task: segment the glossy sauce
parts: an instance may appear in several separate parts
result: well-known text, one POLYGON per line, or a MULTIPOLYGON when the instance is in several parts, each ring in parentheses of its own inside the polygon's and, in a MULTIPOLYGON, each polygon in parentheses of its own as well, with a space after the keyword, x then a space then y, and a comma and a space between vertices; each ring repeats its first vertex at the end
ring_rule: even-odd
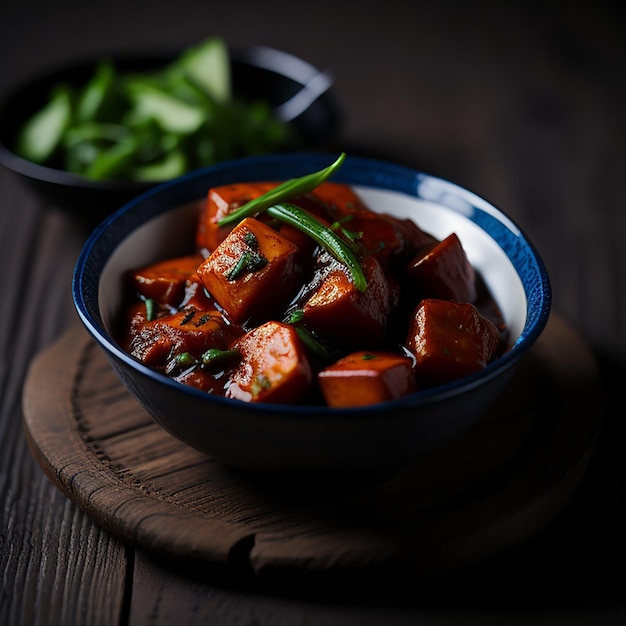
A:
POLYGON ((455 233, 440 241, 411 221, 371 211, 350 186, 327 182, 308 194, 291 201, 352 245, 368 284, 366 291, 358 291, 346 266, 297 228, 280 223, 263 214, 229 226, 218 226, 217 221, 251 199, 262 195, 276 183, 241 183, 210 189, 198 216, 194 248, 188 255, 129 270, 124 311, 120 318, 119 342, 126 351, 157 371, 206 392, 248 402, 325 403, 331 406, 352 406, 387 400, 476 371, 501 355, 507 347, 507 328, 500 310, 479 273, 470 264, 455 233), (457 337, 439 332, 448 322, 464 331, 457 337))

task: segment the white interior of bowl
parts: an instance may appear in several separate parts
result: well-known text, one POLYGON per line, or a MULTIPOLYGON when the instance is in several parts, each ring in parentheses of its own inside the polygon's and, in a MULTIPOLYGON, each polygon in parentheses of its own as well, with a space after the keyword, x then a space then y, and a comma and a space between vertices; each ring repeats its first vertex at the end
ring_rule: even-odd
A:
POLYGON ((187 254, 193 250, 194 236, 198 213, 203 200, 163 213, 152 219, 128 235, 118 246, 110 257, 102 271, 98 290, 99 306, 103 322, 107 331, 111 333, 116 318, 122 308, 124 274, 129 270, 141 267, 161 259, 187 254))
MULTIPOLYGON (((519 336, 525 325, 527 302, 522 283, 506 254, 489 235, 464 216, 463 212, 434 202, 396 192, 354 186, 366 203, 374 210, 413 220, 424 230, 439 238, 443 238, 453 232, 459 236, 470 261, 480 273, 500 306, 509 329, 512 342, 519 336)), ((197 202, 165 213, 142 226, 128 236, 115 250, 103 270, 99 287, 99 300, 102 317, 106 328, 110 333, 115 319, 121 309, 123 276, 126 271, 162 259, 188 253, 192 250, 198 208, 205 201, 201 199, 197 202)))
MULTIPOLYGON (((438 203, 394 192, 384 190, 359 188, 360 195, 368 205, 376 210, 415 221, 419 227, 440 239, 444 238, 453 232, 457 234, 471 263, 482 276, 503 313, 513 343, 521 333, 525 325, 527 310, 527 301, 523 285, 513 265, 504 251, 491 236, 464 215, 463 206, 456 202, 455 210, 438 203)), ((502 217, 498 211, 498 218, 502 217)))

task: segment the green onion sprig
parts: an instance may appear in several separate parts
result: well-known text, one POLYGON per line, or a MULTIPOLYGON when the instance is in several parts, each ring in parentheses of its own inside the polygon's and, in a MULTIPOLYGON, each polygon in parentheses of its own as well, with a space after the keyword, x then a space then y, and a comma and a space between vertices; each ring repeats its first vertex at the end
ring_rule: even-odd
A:
POLYGON ((322 246, 336 259, 347 266, 352 276, 356 289, 362 292, 367 289, 367 281, 360 264, 349 245, 328 227, 298 206, 286 202, 271 206, 267 209, 267 213, 274 218, 298 229, 306 234, 322 246))
POLYGON ((218 225, 230 224, 265 211, 274 218, 298 229, 306 234, 327 250, 334 258, 348 267, 356 288, 363 293, 367 287, 367 282, 359 262, 351 246, 353 242, 347 243, 331 229, 303 209, 287 201, 314 189, 327 180, 344 162, 347 153, 343 153, 328 167, 310 174, 283 182, 261 196, 245 204, 218 221, 218 225))
POLYGON ((219 226, 238 222, 247 217, 261 213, 274 204, 290 200, 296 197, 311 191, 327 180, 342 165, 347 155, 342 152, 339 157, 330 165, 323 169, 301 177, 285 181, 261 196, 250 201, 218 221, 219 226))

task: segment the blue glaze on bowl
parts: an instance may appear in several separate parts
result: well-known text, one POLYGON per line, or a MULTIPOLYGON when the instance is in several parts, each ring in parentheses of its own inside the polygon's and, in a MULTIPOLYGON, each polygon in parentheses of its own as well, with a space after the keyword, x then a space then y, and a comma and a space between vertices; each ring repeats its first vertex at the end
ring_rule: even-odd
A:
POLYGON ((150 222, 167 231, 180 220, 181 207, 191 207, 205 196, 211 186, 244 181, 278 180, 297 177, 326 167, 336 156, 304 153, 238 159, 191 173, 150 190, 119 209, 96 228, 86 242, 76 265, 72 288, 75 307, 84 325, 105 353, 122 381, 158 424, 183 441, 225 463, 242 468, 261 470, 325 471, 380 467, 403 463, 463 432, 486 410, 509 381, 522 356, 530 349, 545 328, 551 309, 551 287, 544 264, 531 242, 507 216, 482 198, 454 184, 404 166, 373 159, 348 157, 332 180, 349 184, 368 193, 383 195, 386 208, 412 211, 411 202, 424 201, 424 218, 443 228, 450 218, 468 237, 468 247, 487 252, 481 272, 494 272, 494 286, 510 304, 499 302, 509 317, 516 335, 508 352, 483 370, 457 381, 369 407, 331 409, 324 407, 246 403, 213 396, 176 382, 145 367, 123 351, 112 338, 108 330, 115 307, 117 277, 111 266, 122 263, 119 244, 150 222))

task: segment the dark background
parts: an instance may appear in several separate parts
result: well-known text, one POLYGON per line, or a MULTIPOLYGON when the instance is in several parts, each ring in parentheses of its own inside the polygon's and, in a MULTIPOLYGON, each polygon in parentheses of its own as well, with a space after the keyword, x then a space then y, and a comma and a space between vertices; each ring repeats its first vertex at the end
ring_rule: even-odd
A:
POLYGON ((479 193, 517 219, 541 250, 555 283, 555 307, 584 331, 597 347, 612 354, 626 351, 623 299, 619 308, 606 309, 606 291, 623 291, 626 264, 624 248, 614 250, 602 260, 584 253, 587 239, 624 226, 622 178, 625 162, 625 67, 624 20, 606 3, 526 2, 522 3, 389 0, 379 7, 352 0, 297 3, 280 0, 268 2, 199 2, 195 0, 87 3, 66 1, 12 3, 0 10, 0 88, 62 62, 107 51, 190 44, 216 32, 235 45, 265 44, 289 51, 332 73, 345 114, 344 138, 347 149, 387 157, 451 179, 479 193), (575 286, 585 283, 587 298, 580 300, 575 286))
POLYGON ((554 287, 554 311, 570 323, 593 349, 606 383, 609 404, 604 435, 576 496, 547 530, 504 560, 503 570, 519 593, 503 598, 441 602, 437 607, 416 605, 370 609, 360 603, 334 606, 263 597, 180 575, 131 553, 95 525, 51 485, 27 449, 21 426, 21 388, 30 359, 76 320, 69 292, 70 275, 84 235, 59 207, 45 205, 8 172, 0 171, 0 409, 0 577, 0 624, 116 624, 207 623, 226 624, 438 624, 443 623, 624 624, 624 615, 624 382, 626 371, 626 63, 625 22, 616 3, 525 2, 521 3, 388 0, 377 4, 349 0, 210 2, 184 0, 65 2, 4 3, 0 11, 0 91, 56 64, 96 53, 190 44, 217 33, 234 45, 263 44, 286 50, 332 73, 345 118, 341 145, 349 152, 386 158, 448 178, 480 194, 510 215, 532 239, 546 263, 554 287), (120 613, 97 595, 98 581, 110 581, 124 571, 125 600, 120 613), (179 594, 180 612, 158 602, 165 587, 169 598, 179 594), (21 324, 25 310, 37 324, 21 324))

